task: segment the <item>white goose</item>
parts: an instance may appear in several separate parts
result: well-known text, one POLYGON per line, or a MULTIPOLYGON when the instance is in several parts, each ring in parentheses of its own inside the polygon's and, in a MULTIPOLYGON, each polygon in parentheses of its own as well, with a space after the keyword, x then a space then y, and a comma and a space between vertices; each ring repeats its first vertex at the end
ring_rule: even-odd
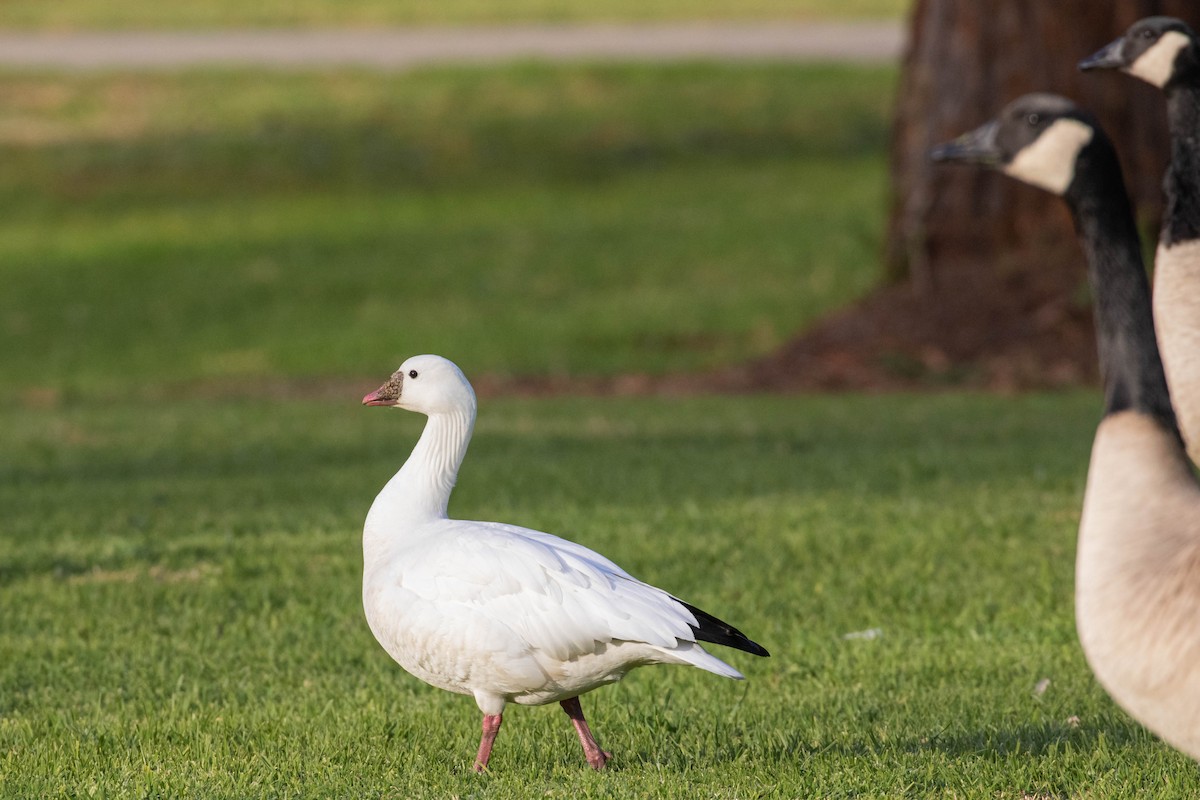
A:
POLYGON ((1075 600, 1077 630, 1084 653, 1099 682, 1126 711, 1173 746, 1194 758, 1200 758, 1200 486, 1192 473, 1174 415, 1153 326, 1150 294, 1135 226, 1115 150, 1093 118, 1064 98, 1036 93, 1011 102, 995 121, 934 150, 934 159, 984 163, 1018 179, 1062 196, 1071 210, 1088 263, 1088 278, 1093 290, 1098 348, 1105 391, 1104 415, 1094 439, 1077 545, 1075 600))
POLYGON ((428 422, 411 456, 375 499, 365 522, 363 598, 367 621, 378 642, 405 670, 433 686, 474 697, 483 714, 482 735, 474 767, 477 772, 486 768, 506 703, 537 705, 558 701, 574 724, 590 766, 601 770, 612 756, 602 750, 588 728, 577 696, 623 677, 631 668, 656 663, 689 664, 729 678, 742 679, 742 674, 705 651, 697 642, 713 642, 766 657, 767 651, 731 626, 653 586, 638 581, 608 559, 584 547, 549 534, 500 523, 448 519, 448 501, 473 430, 477 405, 472 387, 456 365, 440 356, 422 355, 407 359, 381 388, 363 398, 364 405, 398 407, 428 415, 428 422))
POLYGON ((1155 259, 1153 295, 1154 316, 1163 361, 1184 438, 1193 461, 1200 463, 1200 44, 1193 30, 1181 20, 1169 17, 1148 17, 1137 22, 1121 37, 1079 64, 1081 69, 1119 69, 1160 89, 1166 97, 1172 154, 1164 180, 1166 206, 1155 259))

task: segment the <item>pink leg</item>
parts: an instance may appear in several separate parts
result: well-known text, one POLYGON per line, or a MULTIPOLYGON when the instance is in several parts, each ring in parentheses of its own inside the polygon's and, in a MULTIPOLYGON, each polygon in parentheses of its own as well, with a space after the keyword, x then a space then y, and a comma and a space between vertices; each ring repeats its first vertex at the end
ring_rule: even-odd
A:
POLYGON ((599 770, 604 768, 608 760, 612 758, 611 754, 602 750, 590 730, 583 713, 578 697, 573 697, 560 702, 561 706, 571 720, 578 734, 589 765, 594 769, 599 770))
POLYGON ((486 769, 494 742, 502 722, 502 715, 485 715, 482 722, 482 736, 476 759, 473 768, 475 772, 482 772, 486 769))

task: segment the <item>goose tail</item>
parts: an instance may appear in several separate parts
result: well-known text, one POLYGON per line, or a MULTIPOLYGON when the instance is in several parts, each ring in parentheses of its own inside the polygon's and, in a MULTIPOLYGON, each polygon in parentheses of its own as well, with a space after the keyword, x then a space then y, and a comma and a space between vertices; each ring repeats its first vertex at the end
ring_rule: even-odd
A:
POLYGON ((766 657, 770 654, 764 647, 750 639, 738 629, 698 608, 676 598, 697 620, 696 625, 690 625, 697 640, 726 646, 760 656, 766 657))
POLYGON ((687 641, 680 641, 677 647, 668 649, 663 648, 663 652, 674 662, 687 664, 721 676, 737 680, 744 680, 744 676, 738 671, 723 661, 708 653, 698 643, 687 641))

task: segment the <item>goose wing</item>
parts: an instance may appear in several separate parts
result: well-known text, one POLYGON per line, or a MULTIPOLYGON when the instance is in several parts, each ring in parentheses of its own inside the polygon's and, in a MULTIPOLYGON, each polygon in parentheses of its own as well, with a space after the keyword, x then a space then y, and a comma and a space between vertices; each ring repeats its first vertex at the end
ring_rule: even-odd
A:
POLYGON ((449 521, 444 530, 432 532, 420 554, 414 554, 414 568, 403 570, 397 577, 398 586, 414 601, 438 609, 438 615, 472 620, 471 629, 488 639, 507 638, 505 649, 518 648, 563 662, 596 650, 597 645, 621 641, 640 642, 670 650, 695 639, 696 617, 686 606, 667 593, 635 579, 610 560, 582 546, 545 533, 496 523, 449 521))

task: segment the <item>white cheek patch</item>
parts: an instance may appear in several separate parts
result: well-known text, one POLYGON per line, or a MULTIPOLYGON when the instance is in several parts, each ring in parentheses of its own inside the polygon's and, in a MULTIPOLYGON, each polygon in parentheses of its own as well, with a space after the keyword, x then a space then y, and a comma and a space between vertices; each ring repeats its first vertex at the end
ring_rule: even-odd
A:
POLYGON ((1010 176, 1059 195, 1064 194, 1074 178, 1076 160, 1079 153, 1092 139, 1095 130, 1088 125, 1075 119, 1058 119, 1033 142, 1021 150, 1003 171, 1010 176))
POLYGON ((1190 41, 1186 35, 1177 31, 1169 31, 1161 37, 1157 43, 1144 53, 1126 69, 1128 73, 1161 89, 1167 84, 1173 71, 1175 61, 1180 51, 1189 45, 1190 41))

